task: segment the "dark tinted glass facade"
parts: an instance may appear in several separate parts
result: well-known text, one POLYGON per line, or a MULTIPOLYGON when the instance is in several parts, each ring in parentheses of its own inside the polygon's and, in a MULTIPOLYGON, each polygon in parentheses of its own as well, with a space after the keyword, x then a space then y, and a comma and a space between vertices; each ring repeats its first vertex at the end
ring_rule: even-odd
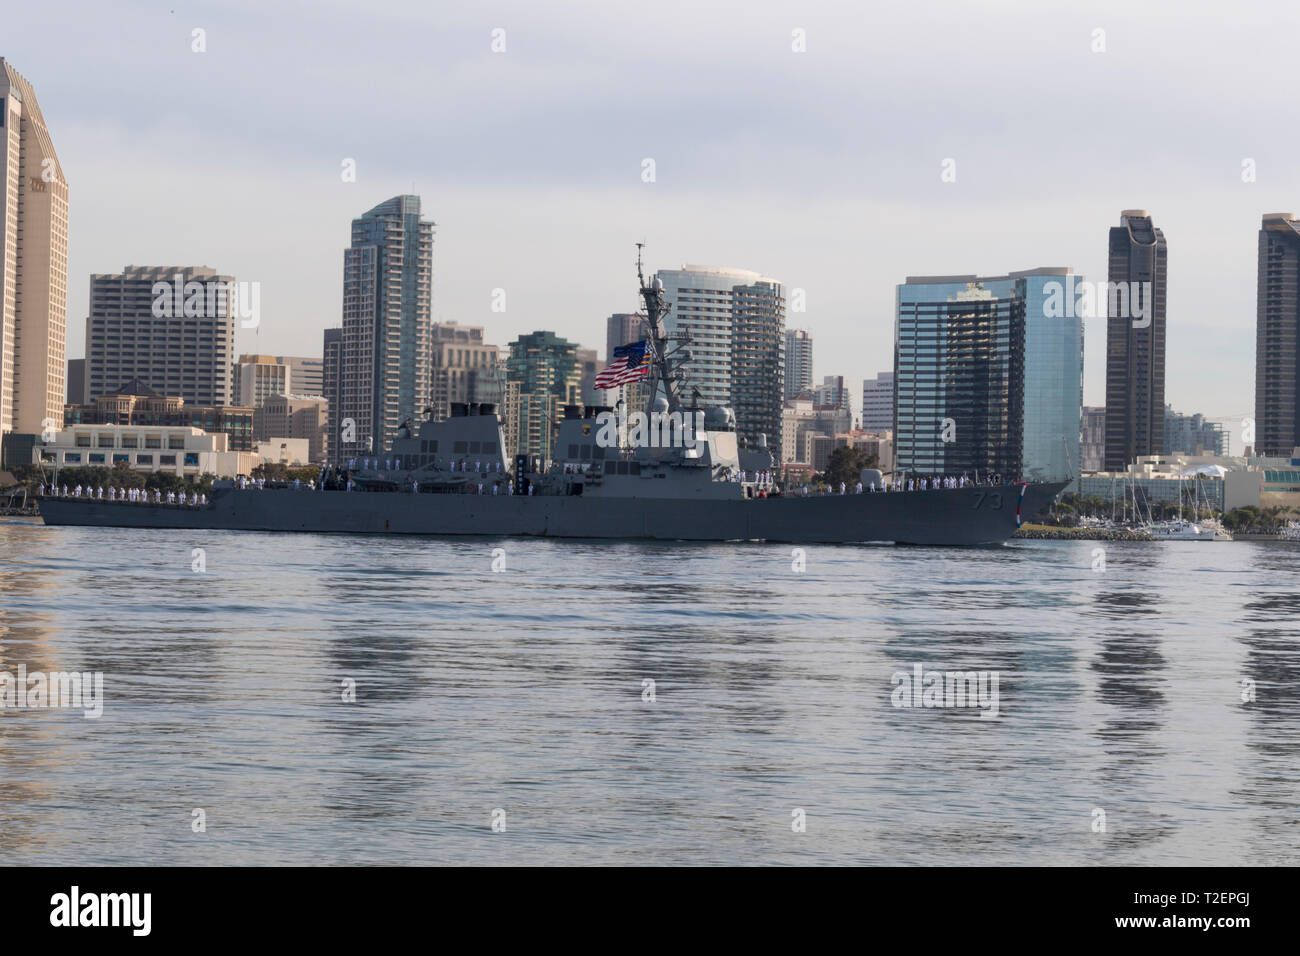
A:
POLYGON ((1288 214, 1264 216, 1258 239, 1256 398, 1256 441, 1259 454, 1272 457, 1288 457, 1300 441, 1300 373, 1297 367, 1297 341, 1300 336, 1300 222, 1288 214))
POLYGON ((1022 472, 1024 409, 1025 299, 1023 292, 996 295, 977 281, 962 284, 924 283, 900 285, 895 342, 895 468, 914 474, 998 474, 1017 478, 1022 472))
POLYGON ((1141 210, 1122 212, 1120 225, 1109 230, 1108 282, 1125 284, 1123 293, 1108 296, 1105 447, 1104 466, 1106 470, 1123 470, 1139 456, 1162 454, 1164 445, 1166 243, 1162 231, 1154 227, 1151 217, 1141 210))

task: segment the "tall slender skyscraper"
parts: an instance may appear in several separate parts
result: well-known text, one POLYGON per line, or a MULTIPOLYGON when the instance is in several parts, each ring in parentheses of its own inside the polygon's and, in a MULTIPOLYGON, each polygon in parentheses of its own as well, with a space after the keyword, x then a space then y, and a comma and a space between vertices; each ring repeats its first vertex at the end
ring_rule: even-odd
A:
POLYGON ((341 379, 343 328, 328 328, 323 331, 322 368, 322 395, 328 400, 327 421, 327 452, 330 463, 340 464, 340 450, 338 446, 340 434, 339 413, 341 379))
POLYGON ((1162 454, 1163 448, 1166 325, 1166 242, 1162 231, 1154 227, 1150 214, 1144 210, 1126 210, 1121 213, 1121 224, 1109 230, 1109 281, 1107 339, 1105 470, 1123 470, 1140 456, 1162 454))
POLYGON ((380 454, 388 448, 403 420, 422 421, 429 398, 432 346, 432 253, 435 223, 421 218, 420 197, 403 194, 380 204, 352 221, 351 246, 344 255, 343 330, 340 425, 343 439, 340 443, 340 456, 380 454))
POLYGON ((1256 397, 1256 445, 1259 455, 1289 458, 1295 446, 1300 446, 1300 370, 1297 366, 1300 337, 1300 220, 1293 214, 1280 213, 1264 215, 1258 237, 1256 397))
POLYGON ((785 333, 785 356, 784 399, 789 400, 806 391, 811 391, 813 387, 813 338, 810 331, 802 329, 787 329, 785 333))
POLYGON ((0 170, 0 352, 0 432, 40 433, 49 418, 60 428, 65 394, 68 226, 68 187, 32 86, 0 57, 0 170))

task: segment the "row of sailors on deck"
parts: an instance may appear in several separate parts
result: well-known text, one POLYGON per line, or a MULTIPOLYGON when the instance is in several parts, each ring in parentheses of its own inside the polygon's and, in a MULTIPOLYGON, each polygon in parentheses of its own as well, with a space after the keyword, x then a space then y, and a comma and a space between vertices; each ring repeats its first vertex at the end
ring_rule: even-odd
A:
POLYGON ((733 473, 730 480, 734 482, 752 482, 761 486, 765 486, 773 484, 773 479, 770 471, 766 470, 760 470, 753 472, 741 470, 733 473))
MULTIPOLYGON (((895 491, 908 491, 962 488, 976 486, 994 486, 1002 484, 1001 475, 994 475, 983 479, 977 480, 964 476, 938 476, 900 480, 882 487, 872 485, 867 487, 859 481, 852 492, 856 494, 895 491)), ((841 480, 837 492, 842 495, 848 493, 848 486, 841 480)), ((811 492, 809 486, 804 484, 800 495, 807 497, 811 492)), ((833 484, 821 494, 833 494, 835 489, 833 484)))
MULTIPOLYGON (((354 458, 348 460, 348 470, 358 470, 358 464, 361 470, 403 470, 401 458, 389 458, 385 459, 369 458, 358 459, 354 458)), ((452 472, 479 472, 488 473, 505 471, 501 461, 493 461, 485 463, 479 460, 471 462, 463 458, 458 461, 454 460, 448 463, 448 470, 452 472)))
MULTIPOLYGON (((164 494, 158 490, 152 490, 136 488, 122 489, 111 487, 106 489, 101 486, 94 487, 78 485, 71 489, 66 484, 60 487, 51 484, 49 491, 51 495, 57 497, 83 497, 96 500, 123 501, 139 503, 163 503, 195 506, 206 505, 206 495, 193 493, 187 494, 170 491, 164 494)), ((46 493, 46 485, 40 484, 37 492, 43 497, 46 493)))
MULTIPOLYGON (((476 485, 471 485, 463 486, 472 489, 476 489, 476 493, 480 495, 487 493, 494 495, 501 494, 502 483, 495 483, 490 485, 490 492, 485 492, 485 484, 481 482, 476 485)), ((510 495, 514 494, 513 485, 507 481, 504 485, 506 495, 510 495)), ((418 481, 412 481, 411 488, 414 493, 419 493, 420 486, 418 481)), ((533 495, 534 491, 533 485, 528 483, 526 495, 533 495)), ((348 491, 352 488, 351 482, 349 482, 348 491)))

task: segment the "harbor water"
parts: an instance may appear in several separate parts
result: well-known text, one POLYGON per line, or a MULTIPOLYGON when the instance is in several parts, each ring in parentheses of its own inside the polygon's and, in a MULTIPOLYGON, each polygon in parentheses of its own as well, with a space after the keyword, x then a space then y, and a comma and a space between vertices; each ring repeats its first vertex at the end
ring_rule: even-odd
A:
POLYGON ((0 673, 102 673, 102 713, 12 699, 0 713, 0 864, 1297 864, 1300 848, 1300 543, 1024 541, 977 549, 375 537, 46 527, 30 519, 0 519, 0 673), (981 674, 982 704, 924 701, 914 677, 946 671, 981 674))

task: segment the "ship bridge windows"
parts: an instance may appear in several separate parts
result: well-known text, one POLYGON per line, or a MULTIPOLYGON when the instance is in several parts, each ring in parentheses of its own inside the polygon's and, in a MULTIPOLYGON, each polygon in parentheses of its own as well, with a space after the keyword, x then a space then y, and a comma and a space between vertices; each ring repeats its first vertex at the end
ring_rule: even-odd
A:
POLYGON ((473 441, 469 443, 469 453, 474 454, 478 454, 482 452, 482 443, 479 441, 473 441))
POLYGON ((453 442, 453 454, 463 454, 468 452, 468 442, 463 440, 453 442))

